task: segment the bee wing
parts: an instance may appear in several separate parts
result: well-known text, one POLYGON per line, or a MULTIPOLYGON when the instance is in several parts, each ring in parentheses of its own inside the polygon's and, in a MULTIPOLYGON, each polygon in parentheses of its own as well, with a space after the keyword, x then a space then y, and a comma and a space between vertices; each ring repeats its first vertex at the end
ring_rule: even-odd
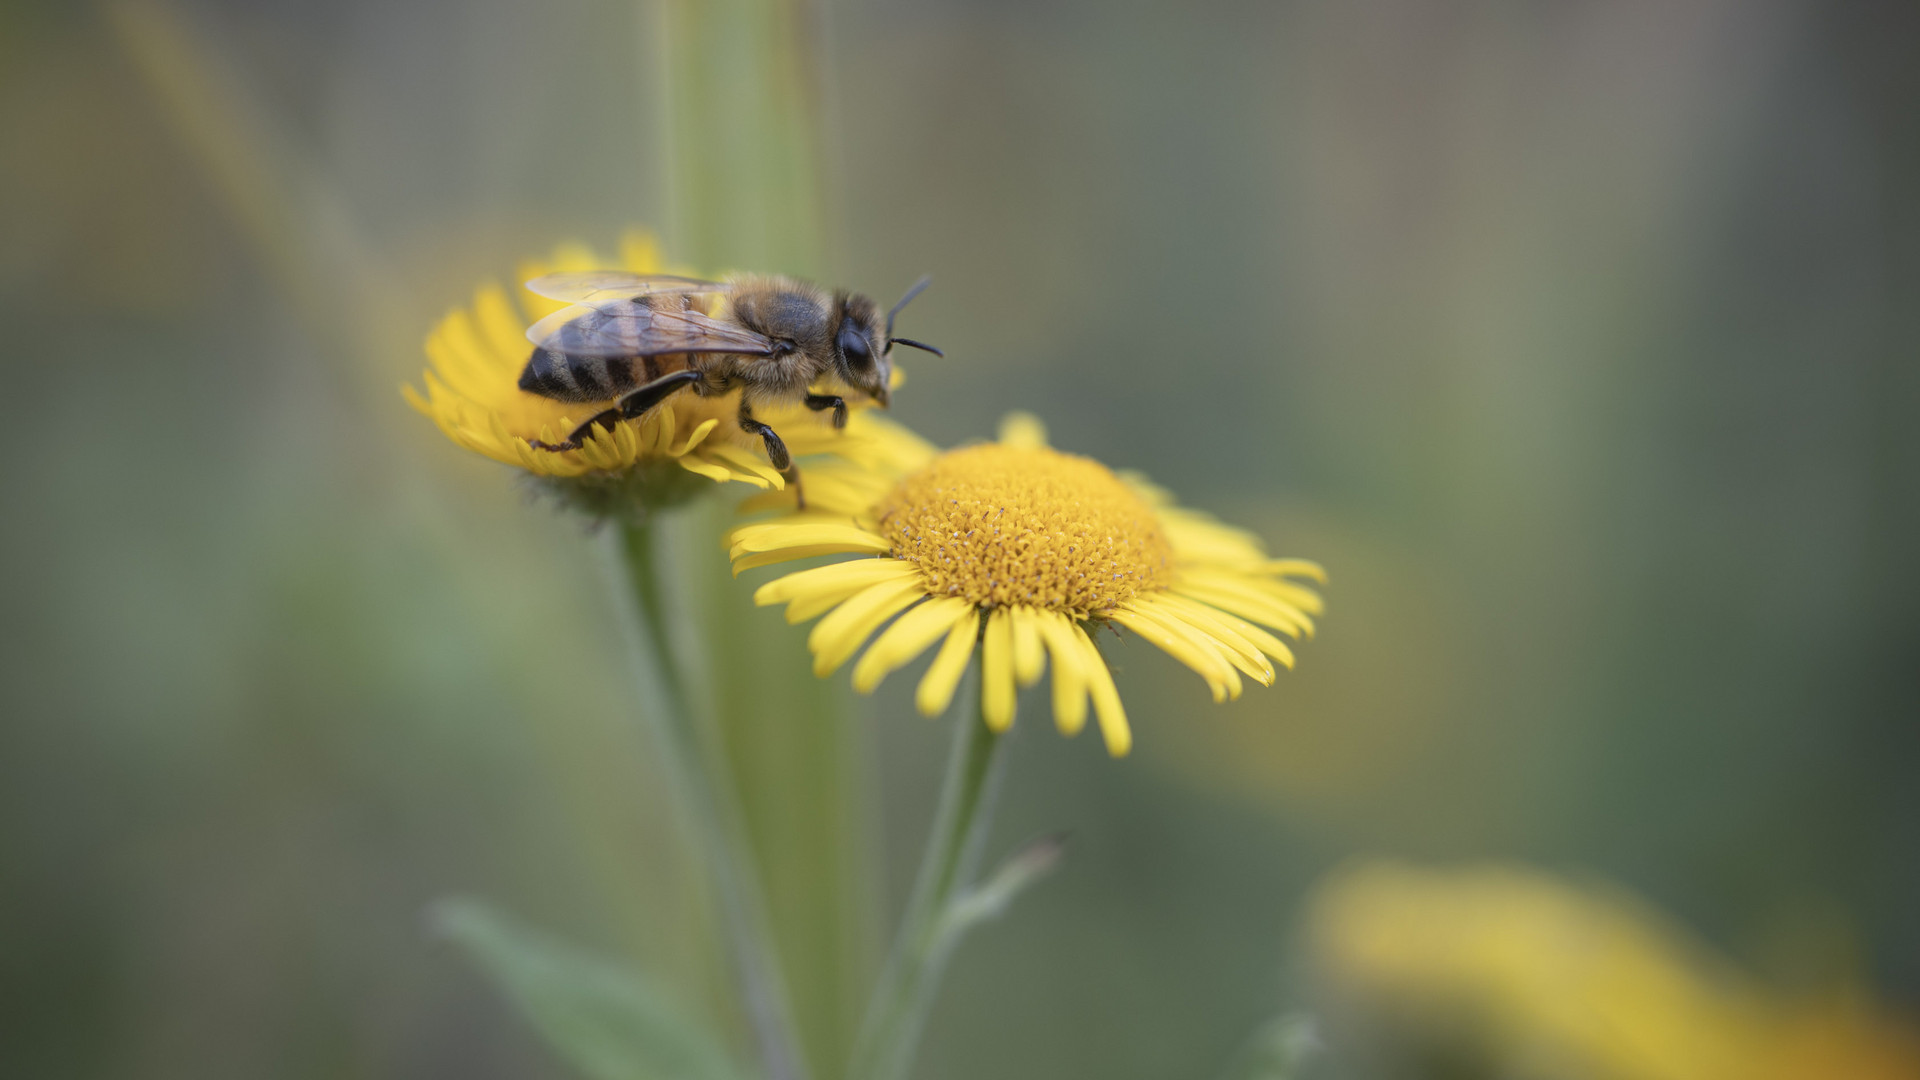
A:
POLYGON ((626 297, 590 305, 577 304, 548 316, 530 327, 526 336, 535 344, 554 353, 582 356, 629 357, 689 352, 767 355, 774 351, 771 340, 742 326, 692 310, 660 310, 626 297))
POLYGON ((646 275, 620 270, 595 270, 546 274, 527 281, 525 287, 536 294, 552 299, 569 302, 596 303, 604 300, 660 293, 693 293, 725 291, 728 287, 721 283, 670 275, 646 275))

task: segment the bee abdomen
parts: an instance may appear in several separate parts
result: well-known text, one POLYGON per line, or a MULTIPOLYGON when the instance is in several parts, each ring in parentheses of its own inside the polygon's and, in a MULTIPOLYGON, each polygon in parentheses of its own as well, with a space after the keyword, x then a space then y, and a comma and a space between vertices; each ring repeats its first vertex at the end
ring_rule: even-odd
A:
POLYGON ((597 401, 610 399, 624 394, 639 385, 635 372, 636 364, 633 359, 566 354, 543 348, 535 348, 517 383, 521 389, 541 396, 564 401, 597 401))

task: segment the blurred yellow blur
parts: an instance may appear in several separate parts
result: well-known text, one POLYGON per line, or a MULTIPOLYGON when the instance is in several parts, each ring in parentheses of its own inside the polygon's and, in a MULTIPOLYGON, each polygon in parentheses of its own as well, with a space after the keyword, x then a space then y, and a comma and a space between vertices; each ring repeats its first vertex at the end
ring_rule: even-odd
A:
POLYGON ((1599 882, 1575 882, 1519 866, 1491 865, 1445 870, 1369 861, 1336 871, 1318 890, 1307 913, 1312 962, 1339 1025, 1365 1029, 1376 1042, 1412 1044, 1416 1060, 1436 1047, 1480 1061, 1492 1076, 1547 1076, 1595 1080, 1912 1080, 1920 1075, 1920 1041, 1861 992, 1851 987, 1812 999, 1776 992, 1736 969, 1669 918, 1620 888, 1599 882))

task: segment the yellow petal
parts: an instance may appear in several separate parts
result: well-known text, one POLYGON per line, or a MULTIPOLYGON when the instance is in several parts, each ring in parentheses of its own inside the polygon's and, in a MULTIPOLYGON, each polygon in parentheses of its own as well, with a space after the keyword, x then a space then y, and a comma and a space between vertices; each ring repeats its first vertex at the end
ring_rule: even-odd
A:
POLYGON ((846 548, 838 545, 819 545, 776 550, 764 553, 735 557, 732 566, 732 572, 736 577, 744 571, 760 567, 825 555, 848 553, 846 548))
POLYGON ((978 610, 970 607, 966 613, 956 621, 941 649, 917 688, 915 705, 924 716, 936 716, 947 708, 970 659, 978 627, 978 610))
POLYGON ((460 310, 446 317, 427 344, 429 359, 451 388, 463 396, 476 401, 488 401, 488 392, 502 377, 494 358, 469 313, 460 310))
MULTIPOLYGON (((743 524, 729 530, 723 542, 726 546, 733 547, 746 538, 780 534, 800 526, 826 525, 860 527, 860 523, 845 514, 809 512, 788 512, 777 519, 743 524)), ((777 492, 753 496, 748 502, 778 498, 777 492)))
POLYGON ((400 387, 400 392, 406 402, 418 412, 430 418, 437 418, 437 409, 411 385, 403 383, 400 387))
POLYGON ((1227 621, 1231 617, 1190 601, 1184 607, 1178 598, 1163 594, 1137 597, 1132 605, 1167 623, 1183 623, 1211 639, 1220 649, 1222 656, 1242 672, 1265 685, 1271 685, 1276 675, 1272 667, 1257 645, 1227 621))
POLYGON ((1212 664, 1219 681, 1217 685, 1209 684, 1216 703, 1226 700, 1237 700, 1243 692, 1243 686, 1237 666, 1226 655, 1226 650, 1207 634, 1191 624, 1179 619, 1164 619, 1155 614, 1143 613, 1148 618, 1162 627, 1212 664))
POLYGON ((1258 596, 1246 592, 1196 585, 1184 579, 1176 579, 1172 591, 1232 613, 1259 624, 1268 626, 1294 637, 1311 636, 1311 621, 1301 613, 1266 597, 1258 596))
POLYGON ((698 425, 689 433, 686 443, 677 451, 672 452, 678 455, 685 455, 699 446, 718 425, 718 419, 709 418, 698 425))
POLYGON ((816 588, 795 597, 787 607, 785 618, 790 625, 796 625, 823 614, 866 586, 892 580, 910 580, 918 582, 919 572, 910 565, 889 559, 863 559, 853 563, 879 563, 893 567, 891 573, 859 575, 853 582, 830 588, 816 588))
POLYGON ((714 465, 689 456, 683 456, 678 459, 679 466, 685 470, 719 482, 726 482, 732 479, 731 471, 722 466, 714 465))
POLYGON ((1200 588, 1258 597, 1292 611, 1292 616, 1306 626, 1310 637, 1314 616, 1327 609, 1327 604, 1310 588, 1292 582, 1221 567, 1184 567, 1176 578, 1200 588))
POLYGON ((887 620, 924 596, 917 578, 883 583, 871 586, 842 603, 817 624, 809 636, 809 648, 815 653, 814 674, 824 677, 835 670, 855 653, 867 638, 887 620))
POLYGON ((1183 611, 1202 612, 1229 627, 1263 652, 1287 668, 1293 668, 1295 659, 1290 647, 1261 628, 1234 615, 1186 596, 1164 592, 1155 598, 1157 603, 1168 605, 1183 611))
POLYGON ((1088 687, 1102 734, 1111 756, 1122 757, 1129 753, 1132 743, 1131 732, 1117 691, 1103 657, 1082 629, 1076 625, 1073 629, 1082 647, 1084 669, 1088 680, 1088 687))
POLYGON ((1021 687, 1030 686, 1039 680, 1044 672, 1046 655, 1042 644, 1039 627, 1041 610, 1023 604, 1009 608, 1012 632, 1011 638, 1014 676, 1021 687))
POLYGON ((1228 676, 1231 670, 1217 654, 1199 646, 1167 625, 1133 608, 1121 608, 1111 613, 1112 620, 1134 631, 1198 673, 1207 682, 1216 702, 1226 700, 1230 689, 1228 676))
POLYGON ((1182 560, 1189 563, 1218 563, 1226 566, 1256 570, 1264 566, 1268 558, 1258 537, 1245 530, 1226 525, 1205 514, 1175 507, 1164 507, 1160 514, 1162 526, 1169 540, 1182 560))
POLYGON ((768 462, 739 447, 723 442, 707 443, 702 449, 702 453, 727 465, 739 473, 758 477, 776 490, 784 489, 785 477, 768 462))
POLYGON ((649 438, 645 440, 648 454, 656 456, 667 456, 675 435, 677 424, 677 415, 672 406, 652 410, 642 418, 642 427, 648 429, 649 438))
POLYGON ((1200 567, 1183 570, 1178 577, 1201 587, 1259 596, 1294 611, 1299 619, 1311 628, 1311 616, 1319 614, 1325 609, 1320 597, 1310 590, 1296 584, 1247 573, 1200 567))
POLYGON ((1005 732, 1012 724, 1017 703, 1012 667, 1012 620, 1006 608, 994 608, 990 614, 982 641, 982 715, 988 727, 997 732, 1005 732))
POLYGON ((967 602, 956 598, 936 598, 907 611, 876 638, 856 664, 853 673, 853 687, 863 693, 870 693, 889 674, 910 662, 937 639, 946 634, 974 608, 967 602))
POLYGON ((1086 662, 1074 624, 1069 617, 1053 611, 1039 611, 1037 621, 1038 628, 1053 657, 1052 696, 1055 723, 1061 734, 1071 736, 1077 734, 1084 725, 1087 707, 1087 687, 1086 662))
POLYGON ((479 332, 492 354, 498 371, 511 372, 516 379, 529 360, 531 353, 530 345, 524 333, 525 325, 504 289, 492 284, 477 291, 473 311, 479 332))
MULTIPOLYGON (((718 469, 728 481, 742 482, 763 490, 769 489, 773 486, 766 478, 753 473, 741 471, 710 455, 704 450, 697 455, 709 465, 718 469)), ((680 459, 684 463, 694 455, 680 459)))
POLYGON ((626 269, 643 274, 657 273, 661 263, 661 257, 656 238, 649 232, 642 230, 628 230, 621 239, 621 261, 626 269))
POLYGON ((1265 583, 1266 587, 1283 602, 1291 604, 1309 615, 1316 616, 1324 614, 1324 602, 1318 594, 1309 589, 1288 581, 1272 581, 1265 583))
POLYGON ((1009 413, 1002 419, 998 433, 998 442, 1004 445, 1026 448, 1046 448, 1048 444, 1047 430, 1043 422, 1030 413, 1016 411, 1009 413))
POLYGON ((890 543, 884 538, 853 525, 803 524, 799 525, 772 525, 750 532, 743 530, 736 532, 731 554, 735 559, 744 554, 763 553, 793 547, 829 547, 843 551, 890 552, 890 543))
POLYGON ((755 591, 753 599, 757 606, 767 606, 827 594, 849 595, 866 586, 918 573, 912 565, 895 559, 869 558, 851 560, 788 574, 767 583, 755 591))
POLYGON ((1323 585, 1327 583, 1328 577, 1326 570, 1319 564, 1310 560, 1292 558, 1269 561, 1263 568, 1265 572, 1283 577, 1292 576, 1308 577, 1323 585))

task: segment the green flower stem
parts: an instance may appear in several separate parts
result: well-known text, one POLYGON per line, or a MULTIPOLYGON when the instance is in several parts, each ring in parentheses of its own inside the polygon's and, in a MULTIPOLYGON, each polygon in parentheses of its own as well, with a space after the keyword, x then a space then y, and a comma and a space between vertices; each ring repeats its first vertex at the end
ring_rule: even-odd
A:
POLYGON ((658 556, 660 516, 654 514, 616 526, 617 567, 623 574, 636 618, 629 619, 645 714, 662 751, 673 799, 696 851, 704 861, 717 900, 729 959, 768 1080, 804 1080, 807 1071, 799 1048, 763 898, 748 847, 741 811, 716 747, 711 747, 694 715, 685 672, 698 667, 686 650, 695 647, 698 635, 691 627, 674 633, 665 567, 658 556))
MULTIPOLYGON (((875 933, 868 744, 856 721, 846 680, 820 680, 780 613, 755 607, 727 572, 725 554, 711 533, 676 549, 675 565, 705 592, 693 598, 710 656, 729 656, 729 679, 691 681, 695 689, 713 688, 710 732, 725 756, 766 893, 772 900, 773 932, 794 991, 795 1024, 815 1074, 835 1073, 848 1057, 867 987, 884 943, 875 933)), ((714 273, 730 268, 832 281, 829 239, 836 236, 826 84, 833 66, 823 51, 826 13, 820 0, 639 0, 638 65, 651 118, 635 117, 651 136, 645 178, 634 191, 676 261, 714 273)), ((737 523, 717 510, 724 499, 704 500, 716 528, 737 523)))
POLYGON ((949 932, 951 915, 965 895, 987 833, 1004 757, 1000 752, 1001 738, 987 726, 976 705, 958 719, 936 817, 915 885, 892 952, 864 1020, 849 1070, 850 1080, 897 1080, 906 1076, 923 1024, 935 997, 946 960, 959 935, 949 932))

